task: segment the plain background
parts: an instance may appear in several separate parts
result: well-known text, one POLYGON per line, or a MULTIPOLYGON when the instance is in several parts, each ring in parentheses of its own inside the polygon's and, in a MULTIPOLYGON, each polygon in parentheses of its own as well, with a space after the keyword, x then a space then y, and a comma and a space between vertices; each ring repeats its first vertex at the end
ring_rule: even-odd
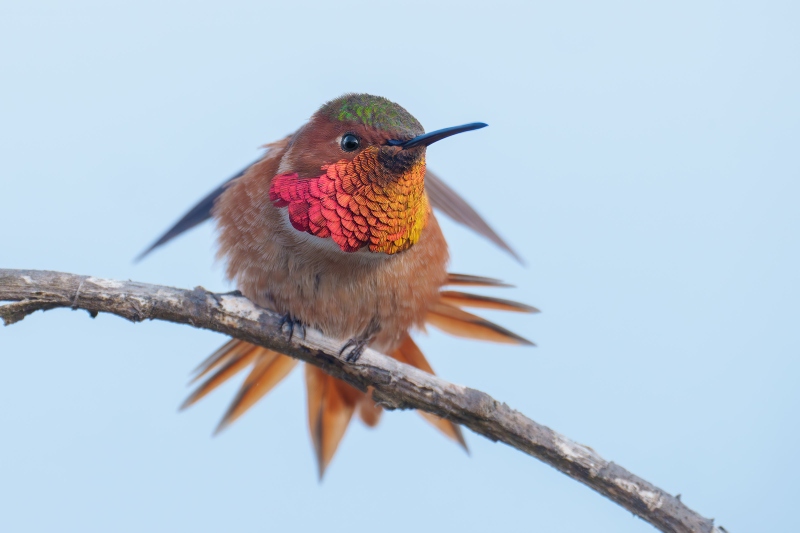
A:
MULTIPOLYGON (((259 146, 295 130, 320 104, 349 90, 381 94, 404 105, 428 130, 481 120, 491 127, 441 142, 428 151, 428 165, 472 202, 526 259, 526 268, 448 220, 443 225, 452 248, 452 271, 500 277, 518 287, 493 293, 539 306, 540 316, 489 316, 539 343, 535 349, 470 342, 433 332, 419 341, 441 376, 483 390, 683 499, 689 506, 734 532, 771 531, 796 523, 798 418, 799 166, 800 12, 797 2, 334 2, 314 4, 287 2, 135 2, 123 7, 101 2, 3 2, 0 7, 0 267, 49 269, 180 286, 228 290, 214 255, 214 230, 209 224, 135 265, 131 259, 198 199, 260 154, 259 146)), ((648 532, 653 528, 580 484, 523 454, 468 432, 469 457, 410 412, 388 414, 374 432, 354 422, 322 483, 318 483, 306 428, 304 386, 297 370, 266 399, 220 437, 209 436, 237 385, 231 384, 186 413, 178 414, 189 370, 226 339, 220 335, 165 323, 130 324, 118 318, 62 310, 33 315, 0 334, 0 531, 447 531, 648 532)))

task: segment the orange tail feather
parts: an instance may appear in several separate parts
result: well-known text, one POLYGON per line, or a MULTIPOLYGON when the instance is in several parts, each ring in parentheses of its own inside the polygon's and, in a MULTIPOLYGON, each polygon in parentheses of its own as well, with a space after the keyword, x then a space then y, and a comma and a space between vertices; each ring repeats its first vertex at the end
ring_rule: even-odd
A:
POLYGON ((239 357, 253 348, 253 345, 237 339, 231 339, 208 357, 191 372, 195 375, 191 382, 195 382, 216 368, 235 358, 239 357))
POLYGON ((309 427, 318 462, 319 476, 321 480, 351 420, 360 392, 341 381, 336 379, 314 366, 306 364, 305 369, 308 398, 308 417, 309 427))
POLYGON ((224 346, 230 346, 230 351, 219 358, 217 363, 205 369, 195 380, 202 376, 213 369, 218 368, 216 372, 199 386, 184 402, 179 409, 184 410, 195 403, 223 383, 235 375, 251 364, 258 354, 261 348, 239 340, 236 344, 229 343, 224 346))
POLYGON ((433 306, 426 317, 426 322, 453 335, 469 338, 504 343, 527 345, 534 345, 532 342, 504 328, 489 321, 448 304, 440 302, 433 306))
POLYGON ((492 278, 471 275, 452 273, 448 273, 445 285, 481 286, 500 287, 513 287, 513 285, 508 284, 496 279, 492 278))
POLYGON ((263 348, 256 360, 255 364, 215 431, 218 433, 237 419, 288 375, 298 362, 296 359, 263 348))
MULTIPOLYGON (((400 347, 391 354, 395 358, 419 369, 434 375, 433 370, 424 355, 409 335, 406 335, 400 347)), ((429 413, 422 411, 418 411, 420 415, 442 432, 449 438, 457 442, 468 452, 468 448, 459 426, 450 421, 429 413)))
POLYGON ((440 302, 457 307, 465 307, 490 309, 513 312, 538 313, 538 309, 534 307, 514 301, 466 293, 458 291, 440 291, 440 302))
POLYGON ((197 368, 198 375, 192 381, 196 381, 210 372, 215 371, 185 400, 180 409, 182 410, 192 405, 232 377, 252 364, 252 369, 214 433, 219 432, 243 414, 285 377, 298 364, 296 360, 268 349, 239 340, 233 339, 221 347, 197 368))
POLYGON ((372 390, 371 386, 358 402, 358 413, 361 420, 369 427, 375 427, 379 422, 384 409, 375 403, 372 397, 372 390))

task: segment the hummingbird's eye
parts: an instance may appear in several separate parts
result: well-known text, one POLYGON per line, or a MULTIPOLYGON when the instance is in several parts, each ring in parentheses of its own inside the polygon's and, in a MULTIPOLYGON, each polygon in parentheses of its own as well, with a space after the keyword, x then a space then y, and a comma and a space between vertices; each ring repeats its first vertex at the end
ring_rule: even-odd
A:
POLYGON ((343 151, 347 152, 351 152, 355 150, 359 147, 360 143, 359 139, 354 134, 348 133, 343 136, 341 140, 341 147, 343 151))

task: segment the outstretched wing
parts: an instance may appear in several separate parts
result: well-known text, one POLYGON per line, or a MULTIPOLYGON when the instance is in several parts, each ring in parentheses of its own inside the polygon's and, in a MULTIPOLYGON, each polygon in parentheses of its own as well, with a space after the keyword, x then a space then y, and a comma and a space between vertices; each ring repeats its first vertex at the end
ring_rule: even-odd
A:
MULTIPOLYGON (((502 239, 470 205, 436 175, 427 170, 425 180, 425 188, 432 206, 442 212, 455 221, 467 227, 490 241, 513 256, 519 263, 523 262, 519 255, 502 239)), ((255 161, 230 178, 216 189, 210 193, 191 209, 176 223, 134 260, 138 262, 155 249, 165 244, 184 232, 211 218, 211 211, 215 201, 232 181, 244 175, 249 168, 258 161, 255 161)))
POLYGON ((488 224, 473 208, 450 187, 436 175, 427 169, 425 179, 425 189, 433 207, 438 209, 449 217, 487 239, 507 252, 522 264, 523 260, 488 224))
POLYGON ((227 180, 221 185, 205 197, 191 209, 175 224, 152 244, 135 258, 137 263, 155 249, 163 245, 184 232, 189 230, 203 222, 211 218, 211 211, 215 201, 224 191, 227 186, 234 180, 242 176, 251 166, 258 161, 255 161, 227 180))

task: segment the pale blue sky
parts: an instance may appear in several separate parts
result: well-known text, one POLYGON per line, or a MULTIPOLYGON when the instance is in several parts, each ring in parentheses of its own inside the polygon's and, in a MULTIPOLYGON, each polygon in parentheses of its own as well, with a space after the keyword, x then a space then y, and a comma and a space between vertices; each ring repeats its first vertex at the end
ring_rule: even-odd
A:
MULTIPOLYGON (((518 287, 493 293, 541 307, 540 316, 490 316, 539 344, 535 349, 473 343, 434 332, 419 343, 444 378, 481 389, 658 485, 734 532, 774 530, 796 522, 798 416, 800 168, 800 8, 796 2, 386 2, 272 3, 136 2, 122 8, 103 2, 4 2, 0 4, 0 172, 2 187, 0 267, 39 268, 189 287, 228 289, 214 255, 213 227, 205 226, 135 266, 131 259, 198 199, 260 153, 257 147, 293 131, 323 102, 350 90, 377 93, 403 104, 428 130, 481 120, 491 127, 438 143, 428 151, 428 164, 475 205, 527 259, 527 268, 446 220, 454 271, 501 277, 518 287)), ((61 310, 35 315, 0 332, 0 531, 349 531, 357 529, 444 531, 648 532, 652 527, 583 486, 528 456, 468 432, 469 458, 412 413, 389 413, 375 432, 354 423, 322 483, 318 484, 307 432, 302 378, 298 372, 220 437, 209 436, 234 391, 233 383, 186 413, 178 414, 189 370, 225 340, 221 335, 163 323, 131 324, 117 318, 61 310)))

